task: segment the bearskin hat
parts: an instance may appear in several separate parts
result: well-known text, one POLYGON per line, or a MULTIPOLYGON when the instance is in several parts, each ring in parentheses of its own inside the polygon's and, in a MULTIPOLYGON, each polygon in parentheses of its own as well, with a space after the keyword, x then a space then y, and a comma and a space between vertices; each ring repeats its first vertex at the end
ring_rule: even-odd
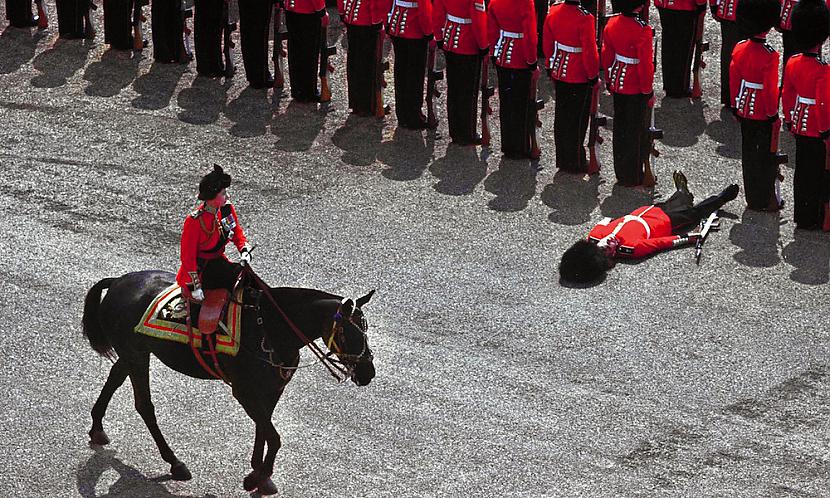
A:
POLYGON ((801 0, 796 6, 793 11, 792 18, 792 35, 795 42, 796 50, 800 52, 810 50, 819 45, 823 44, 830 34, 830 11, 827 6, 825 0, 801 0))
POLYGON ((647 0, 612 0, 612 8, 614 12, 621 13, 629 13, 635 9, 639 7, 647 4, 647 0))
POLYGON ((563 254, 559 268, 560 276, 564 281, 576 283, 588 283, 597 280, 603 276, 610 266, 609 260, 602 249, 596 245, 596 243, 586 240, 580 240, 573 245, 563 254))
POLYGON ((769 31, 779 22, 781 5, 779 0, 739 0, 736 15, 736 22, 741 31, 748 36, 754 36, 769 31))
POLYGON ((214 164, 214 168, 213 171, 203 177, 199 184, 199 190, 198 199, 205 201, 214 199, 220 191, 230 186, 232 177, 224 172, 221 166, 214 164))

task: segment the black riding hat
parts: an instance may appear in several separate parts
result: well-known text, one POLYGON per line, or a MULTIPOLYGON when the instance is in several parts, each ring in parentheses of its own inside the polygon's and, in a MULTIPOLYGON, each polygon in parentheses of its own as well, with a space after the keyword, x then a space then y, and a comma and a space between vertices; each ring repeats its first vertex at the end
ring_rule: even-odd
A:
POLYGON ((739 0, 736 15, 736 23, 743 33, 748 36, 755 36, 766 32, 773 28, 779 21, 781 5, 779 0, 739 0))
POLYGON ((825 0, 801 0, 796 6, 793 11, 792 18, 792 33, 797 51, 805 51, 810 50, 819 45, 823 44, 830 34, 830 11, 827 6, 825 0))
POLYGON ((221 166, 214 164, 214 168, 213 171, 203 177, 199 184, 199 190, 198 199, 205 201, 214 199, 219 192, 231 185, 231 176, 225 173, 224 172, 221 166))

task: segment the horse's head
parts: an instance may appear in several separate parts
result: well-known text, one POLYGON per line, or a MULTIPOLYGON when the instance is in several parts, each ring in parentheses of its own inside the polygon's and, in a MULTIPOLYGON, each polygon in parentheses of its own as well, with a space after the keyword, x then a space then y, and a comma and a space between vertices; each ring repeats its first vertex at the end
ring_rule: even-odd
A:
POLYGON ((367 337, 368 323, 362 310, 363 306, 368 303, 375 291, 373 290, 366 295, 354 301, 350 299, 343 300, 333 318, 331 330, 324 337, 329 350, 333 352, 346 368, 352 381, 359 386, 365 386, 372 380, 375 375, 372 350, 369 346, 367 337))

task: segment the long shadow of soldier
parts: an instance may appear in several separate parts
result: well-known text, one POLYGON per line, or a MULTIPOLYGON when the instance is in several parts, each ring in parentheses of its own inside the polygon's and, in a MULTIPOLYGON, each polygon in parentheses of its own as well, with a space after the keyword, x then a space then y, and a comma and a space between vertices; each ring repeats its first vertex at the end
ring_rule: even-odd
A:
MULTIPOLYGON (((169 492, 162 483, 171 479, 171 476, 163 476, 155 478, 148 478, 132 467, 126 465, 117 458, 114 450, 96 449, 94 454, 77 470, 77 484, 79 494, 85 498, 123 497, 128 498, 157 498, 161 497, 174 498, 194 498, 194 495, 180 495, 169 492), (110 468, 118 474, 118 479, 102 494, 98 494, 99 481, 110 468)), ((214 494, 202 495, 202 498, 216 498, 214 494)))
POLYGON ((384 142, 381 147, 381 151, 378 155, 378 160, 389 167, 383 170, 381 174, 388 179, 398 181, 410 181, 420 178, 434 158, 435 134, 431 132, 424 134, 419 131, 408 130, 398 126, 393 135, 393 140, 384 142))
POLYGON ((231 81, 222 82, 216 78, 196 77, 193 81, 191 87, 183 89, 177 96, 177 105, 183 109, 178 115, 179 120, 190 124, 201 125, 211 124, 216 122, 225 108, 227 100, 227 94, 231 81))
POLYGON ((186 66, 181 64, 167 64, 154 62, 147 73, 137 78, 133 84, 133 89, 140 95, 131 102, 132 106, 139 109, 154 110, 166 108, 170 103, 180 80, 186 70, 186 66))
POLYGON ((85 65, 90 51, 96 45, 88 40, 70 40, 58 39, 51 48, 37 55, 33 61, 33 67, 41 73, 31 79, 31 84, 38 88, 55 88, 65 85, 72 76, 85 65))
POLYGON ((559 171, 554 175, 552 183, 545 187, 541 195, 542 202, 553 210, 549 215, 549 220, 555 223, 570 226, 580 225, 591 220, 591 213, 599 204, 599 186, 602 180, 600 175, 582 175, 559 171))
POLYGON ((653 204, 656 193, 642 188, 634 187, 626 187, 615 185, 612 188, 612 194, 604 199, 600 205, 600 210, 603 216, 614 218, 620 217, 630 213, 635 209, 647 205, 653 204))
POLYGON ((732 114, 728 109, 722 108, 720 112, 720 119, 716 121, 712 121, 706 128, 706 134, 720 144, 716 148, 716 152, 721 156, 734 159, 740 159, 742 155, 741 148, 741 136, 740 125, 732 114))
POLYGON ((379 151, 382 138, 382 132, 384 125, 383 121, 371 117, 367 118, 361 117, 351 114, 343 125, 335 131, 332 137, 332 143, 343 151, 342 159, 345 163, 356 166, 368 166, 373 164, 379 151))
POLYGON ((793 266, 794 270, 790 274, 791 280, 807 285, 819 285, 828 283, 830 279, 830 242, 824 233, 798 229, 794 231, 794 240, 786 246, 782 252, 782 256, 785 262, 793 266))
POLYGON ((488 207, 496 211, 511 212, 517 212, 526 209, 530 200, 534 197, 536 190, 538 169, 526 160, 514 160, 502 158, 496 171, 490 174, 484 182, 485 190, 497 196, 488 202, 488 207))
POLYGON ((83 78, 90 83, 84 91, 88 96, 111 97, 116 95, 136 79, 138 72, 139 57, 133 57, 131 51, 108 49, 102 56, 100 61, 88 65, 83 78))
POLYGON ((735 224, 730 231, 729 237, 731 242, 742 249, 733 256, 736 261, 744 266, 765 268, 776 266, 780 261, 778 249, 780 234, 780 218, 779 213, 762 212, 745 209, 741 219, 741 223, 735 224))
POLYGON ((248 138, 265 135, 272 120, 273 109, 269 100, 267 92, 247 87, 237 98, 229 102, 225 110, 225 116, 235 123, 229 130, 230 135, 241 138, 248 138))
POLYGON ((45 32, 28 29, 23 29, 7 26, 0 36, 0 74, 9 74, 17 70, 34 57, 38 43, 48 35, 45 32))
POLYGON ((681 99, 663 98, 659 108, 655 108, 655 117, 658 129, 661 123, 682 123, 682 126, 667 128, 662 143, 676 147, 689 147, 698 143, 700 137, 706 130, 706 121, 703 109, 703 103, 701 99, 681 99))
POLYGON ((433 162, 429 169, 430 173, 439 180, 433 187, 439 193, 456 196, 471 194, 475 188, 485 177, 487 173, 487 162, 477 155, 475 148, 450 145, 447 149, 445 156, 433 162))
POLYGON ((309 151, 324 127, 327 110, 323 107, 318 108, 313 104, 299 103, 291 100, 283 113, 275 117, 271 123, 271 133, 278 138, 275 147, 279 150, 291 152, 309 151))

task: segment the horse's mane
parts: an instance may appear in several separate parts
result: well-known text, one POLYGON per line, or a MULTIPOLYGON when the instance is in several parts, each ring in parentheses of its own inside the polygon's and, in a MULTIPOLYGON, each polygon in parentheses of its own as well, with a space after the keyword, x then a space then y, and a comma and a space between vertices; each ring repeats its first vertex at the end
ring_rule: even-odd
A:
POLYGON ((275 299, 279 301, 298 302, 309 302, 321 300, 341 300, 341 297, 321 290, 306 288, 280 287, 270 287, 270 290, 275 299))

